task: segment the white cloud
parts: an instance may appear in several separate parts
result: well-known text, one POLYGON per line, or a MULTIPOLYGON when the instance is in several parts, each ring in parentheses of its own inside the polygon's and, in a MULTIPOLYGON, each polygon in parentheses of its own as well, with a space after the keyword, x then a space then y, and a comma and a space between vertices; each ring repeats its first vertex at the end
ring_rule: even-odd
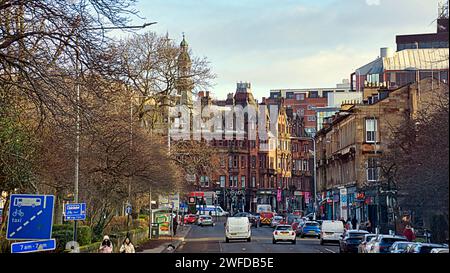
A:
POLYGON ((380 5, 380 0, 366 0, 367 5, 371 6, 372 5, 380 5))

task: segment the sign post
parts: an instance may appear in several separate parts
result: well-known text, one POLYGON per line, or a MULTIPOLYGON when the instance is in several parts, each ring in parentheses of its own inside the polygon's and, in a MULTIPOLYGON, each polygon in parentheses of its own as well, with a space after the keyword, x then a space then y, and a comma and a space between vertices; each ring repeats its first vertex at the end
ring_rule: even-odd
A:
POLYGON ((71 220, 85 220, 86 218, 86 205, 85 203, 81 203, 79 204, 66 204, 65 207, 64 212, 64 216, 66 221, 71 220))
POLYGON ((55 250, 56 248, 56 240, 54 239, 49 239, 51 240, 35 241, 23 242, 15 243, 11 244, 11 253, 26 253, 35 252, 46 251, 55 250))
POLYGON ((47 240, 51 238, 53 221, 54 197, 53 195, 42 195, 20 194, 12 194, 10 198, 10 202, 6 240, 47 240))

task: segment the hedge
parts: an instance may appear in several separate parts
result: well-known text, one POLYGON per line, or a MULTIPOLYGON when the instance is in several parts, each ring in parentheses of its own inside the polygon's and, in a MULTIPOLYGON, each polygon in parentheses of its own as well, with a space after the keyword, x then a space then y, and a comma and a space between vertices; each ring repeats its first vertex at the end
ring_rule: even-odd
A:
MULTIPOLYGON (((64 250, 67 242, 73 241, 73 226, 69 225, 53 225, 52 238, 55 238, 57 242, 57 250, 62 251, 64 250)), ((92 243, 92 232, 89 226, 77 226, 77 241, 80 246, 86 245, 92 243)))

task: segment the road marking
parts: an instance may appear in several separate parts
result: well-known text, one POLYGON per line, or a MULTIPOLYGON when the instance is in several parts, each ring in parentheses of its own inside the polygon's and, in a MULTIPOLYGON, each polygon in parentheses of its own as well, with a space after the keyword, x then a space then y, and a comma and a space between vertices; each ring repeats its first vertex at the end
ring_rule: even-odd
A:
POLYGON ((32 216, 30 219, 30 221, 33 221, 36 217, 37 216, 32 216))
POLYGON ((43 210, 41 210, 36 214, 38 215, 42 214, 43 210))
POLYGON ((22 228, 22 226, 18 227, 20 228, 17 228, 16 232, 20 231, 22 228))
POLYGON ((22 225, 25 226, 29 224, 29 221, 27 221, 22 225))
POLYGON ((330 252, 331 253, 336 253, 336 252, 331 250, 327 248, 325 248, 325 250, 330 252))
POLYGON ((17 232, 14 232, 10 234, 10 237, 14 236, 16 233, 17 232))

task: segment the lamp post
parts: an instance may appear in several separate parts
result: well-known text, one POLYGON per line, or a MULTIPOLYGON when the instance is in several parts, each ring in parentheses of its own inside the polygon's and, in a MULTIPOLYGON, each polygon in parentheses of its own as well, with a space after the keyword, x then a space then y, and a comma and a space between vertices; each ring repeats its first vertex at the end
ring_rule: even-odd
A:
MULTIPOLYGON (((76 132, 75 163, 74 186, 74 203, 78 203, 79 197, 79 166, 80 144, 80 125, 81 121, 80 114, 80 93, 79 74, 82 69, 79 65, 78 61, 79 57, 78 52, 78 44, 79 30, 75 37, 75 45, 77 49, 76 54, 75 68, 76 80, 76 99, 77 103, 76 120, 76 132)), ((91 28, 85 28, 81 31, 104 30, 127 29, 142 29, 146 27, 158 23, 156 22, 152 22, 150 23, 146 23, 140 26, 103 27, 91 28)), ((74 221, 74 228, 73 241, 77 242, 77 221, 74 221)))

